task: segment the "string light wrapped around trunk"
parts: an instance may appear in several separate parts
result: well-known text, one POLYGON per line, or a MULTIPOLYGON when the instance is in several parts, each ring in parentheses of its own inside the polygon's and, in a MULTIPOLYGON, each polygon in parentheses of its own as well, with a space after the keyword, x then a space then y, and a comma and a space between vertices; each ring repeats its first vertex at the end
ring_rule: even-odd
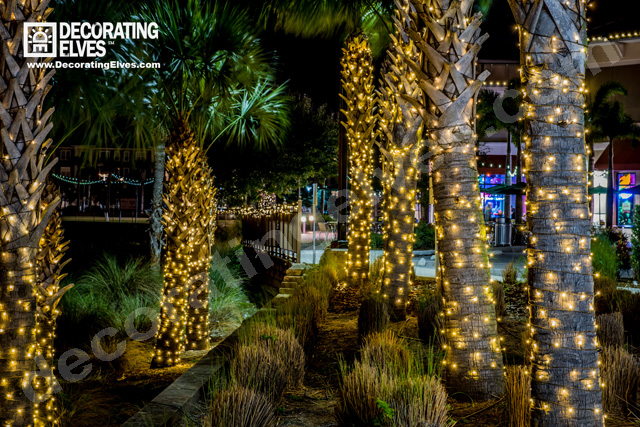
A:
POLYGON ((158 368, 176 365, 180 360, 180 354, 185 350, 185 337, 187 321, 188 295, 192 283, 194 259, 197 254, 195 244, 198 240, 198 229, 194 223, 199 213, 197 203, 199 199, 201 170, 202 165, 198 163, 201 149, 197 143, 186 119, 180 117, 174 121, 174 128, 167 149, 166 173, 168 177, 164 191, 163 226, 165 230, 166 240, 164 248, 164 263, 163 267, 164 287, 160 321, 152 363, 152 367, 158 368))
MULTIPOLYGON (((413 268, 413 253, 418 157, 423 144, 422 135, 422 117, 407 99, 412 98, 419 98, 421 94, 415 74, 410 71, 406 60, 418 60, 418 51, 411 41, 398 35, 392 36, 393 44, 389 50, 383 69, 379 98, 381 140, 380 147, 383 159, 384 221, 383 237, 385 242, 383 259, 382 288, 383 297, 387 299, 394 318, 400 320, 405 318, 413 268)), ((396 19, 397 34, 401 34, 401 27, 396 19)))
POLYGON ((526 132, 524 170, 527 180, 527 224, 530 235, 527 251, 530 311, 530 355, 532 383, 532 424, 540 426, 571 425, 604 426, 595 320, 593 274, 590 256, 590 218, 588 192, 587 148, 584 141, 585 68, 587 49, 586 26, 586 2, 582 0, 549 1, 509 0, 519 29, 526 132))
POLYGON ((482 44, 487 37, 480 35, 481 14, 471 15, 473 1, 425 0, 396 0, 403 32, 420 49, 420 61, 406 60, 416 77, 424 97, 411 99, 411 103, 420 113, 424 119, 432 168, 435 205, 436 233, 440 269, 439 274, 444 299, 445 335, 447 386, 453 390, 462 391, 479 400, 488 400, 501 393, 503 388, 503 363, 491 285, 490 266, 483 220, 476 159, 475 104, 477 93, 488 76, 488 71, 476 77, 476 58, 482 44))
POLYGON ((343 94, 339 95, 344 99, 345 107, 342 111, 344 118, 343 122, 349 147, 349 171, 350 181, 349 204, 350 208, 349 221, 347 275, 348 285, 360 289, 369 276, 369 261, 373 189, 372 185, 373 163, 372 155, 374 141, 377 134, 377 115, 375 111, 376 101, 373 80, 373 71, 371 51, 367 37, 361 32, 355 32, 346 40, 342 60, 342 82, 343 94))
MULTIPOLYGON (((47 178, 58 159, 47 162, 52 141, 48 136, 53 126, 51 121, 54 109, 44 110, 45 98, 56 70, 28 66, 45 60, 25 57, 23 38, 25 22, 45 22, 51 11, 48 1, 31 0, 27 2, 1 2, 0 13, 4 32, 0 72, 0 115, 3 150, 0 159, 0 395, 0 425, 25 426, 40 426, 46 423, 52 407, 43 410, 40 403, 51 390, 52 378, 47 378, 44 382, 30 373, 38 370, 35 361, 41 351, 47 354, 48 341, 42 346, 38 346, 38 284, 37 257, 42 236, 60 202, 60 198, 55 196, 47 201, 41 201, 47 178), (34 394, 24 392, 32 386, 34 394)), ((47 405, 53 405, 53 399, 49 399, 47 405)))

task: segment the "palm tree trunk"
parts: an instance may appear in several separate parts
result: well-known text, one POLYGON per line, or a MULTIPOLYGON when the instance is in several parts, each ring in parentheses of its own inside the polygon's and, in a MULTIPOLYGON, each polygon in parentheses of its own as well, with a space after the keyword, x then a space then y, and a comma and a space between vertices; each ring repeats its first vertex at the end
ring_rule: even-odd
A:
POLYGON ((614 142, 613 138, 610 138, 608 150, 608 171, 607 182, 606 205, 606 228, 610 229, 614 226, 616 208, 615 210, 615 200, 614 173, 613 162, 614 158, 613 143, 614 142))
POLYGON ((413 104, 420 110, 430 133, 428 142, 433 164, 436 230, 440 260, 440 274, 444 293, 445 335, 448 343, 445 363, 448 388, 469 394, 476 400, 490 400, 503 391, 503 364, 496 319, 478 179, 476 156, 475 113, 475 100, 483 82, 489 76, 487 71, 476 77, 475 63, 477 54, 487 36, 480 36, 481 15, 471 16, 472 1, 454 2, 435 0, 428 3, 422 0, 412 0, 410 5, 404 0, 405 7, 399 7, 403 12, 406 33, 421 51, 422 58, 419 63, 410 63, 412 71, 417 74, 425 101, 415 100, 413 104))
MULTIPOLYGON (((35 288, 38 279, 36 269, 38 249, 41 238, 60 201, 56 196, 47 203, 41 200, 48 174, 58 159, 46 164, 47 150, 52 141, 47 137, 54 124, 49 122, 53 114, 53 109, 43 111, 44 98, 50 89, 50 82, 56 71, 43 68, 29 68, 27 64, 43 61, 36 58, 25 58, 23 39, 23 23, 28 22, 44 22, 50 12, 47 8, 49 0, 26 2, 1 2, 0 9, 3 47, 0 54, 0 112, 2 143, 0 166, 0 208, 2 212, 0 227, 0 327, 0 424, 18 427, 42 424, 42 415, 48 413, 28 398, 22 387, 25 377, 35 369, 37 322, 37 292, 35 288)), ((49 384, 36 390, 38 395, 51 391, 49 384)))
POLYGON ((197 195, 197 199, 194 204, 194 209, 198 211, 193 227, 195 231, 194 245, 197 249, 191 265, 191 279, 188 291, 186 335, 186 350, 200 350, 209 348, 209 307, 210 285, 209 271, 210 267, 213 241, 216 224, 216 216, 217 206, 215 197, 216 191, 214 184, 212 171, 208 164, 207 157, 200 149, 195 163, 199 169, 198 174, 192 177, 197 180, 194 184, 201 186, 197 195))
POLYGON ((194 139, 194 135, 185 119, 179 118, 174 121, 174 128, 167 151, 168 160, 166 164, 168 179, 164 187, 163 201, 164 201, 162 225, 166 235, 164 258, 164 288, 160 322, 152 364, 153 368, 172 366, 178 363, 185 346, 185 331, 187 320, 188 294, 192 280, 192 264, 194 257, 194 239, 193 222, 199 217, 194 203, 198 191, 194 177, 202 171, 196 161, 201 151, 194 139))
POLYGON ((420 90, 415 79, 409 70, 406 59, 416 59, 418 54, 414 46, 408 44, 400 37, 394 38, 394 45, 389 51, 382 73, 379 107, 381 112, 380 127, 383 137, 380 149, 384 157, 383 183, 385 192, 384 221, 385 225, 384 236, 385 240, 382 285, 382 294, 389 304, 394 320, 403 320, 406 316, 406 307, 410 290, 413 261, 414 222, 417 174, 417 160, 421 147, 422 116, 407 102, 407 97, 420 97, 420 90))
MULTIPOLYGON (((36 339, 37 345, 36 354, 43 356, 50 370, 48 377, 38 377, 36 381, 39 388, 43 390, 49 389, 53 385, 54 347, 54 342, 56 319, 60 313, 57 307, 64 294, 75 285, 71 284, 61 288, 60 284, 67 274, 62 272, 64 268, 71 260, 65 257, 69 242, 64 240, 64 230, 62 224, 62 217, 59 211, 55 211, 51 217, 43 235, 40 240, 37 258, 38 280, 36 288, 37 311, 36 322, 36 339)), ((48 178, 47 185, 42 196, 43 203, 48 204, 60 197, 60 189, 48 178)), ((39 409, 52 425, 57 416, 53 402, 49 402, 39 409)))
MULTIPOLYGON (((520 131, 518 132, 517 153, 517 163, 516 184, 522 183, 522 169, 523 165, 522 160, 522 135, 520 131)), ((524 204, 523 195, 516 195, 515 210, 515 218, 516 224, 521 224, 522 222, 524 208, 524 204)))
POLYGON ((368 40, 362 32, 352 34, 347 40, 342 61, 342 85, 344 94, 341 94, 346 108, 342 110, 345 120, 342 124, 346 131, 346 135, 350 150, 349 159, 351 181, 348 247, 347 277, 350 286, 360 289, 369 276, 369 263, 372 204, 372 175, 373 171, 372 150, 373 142, 376 136, 376 117, 373 110, 376 102, 374 92, 372 58, 368 40))
POLYGON ((162 142, 156 146, 154 172, 153 197, 150 221, 150 240, 151 262, 159 267, 161 262, 163 240, 162 213, 163 203, 162 197, 165 171, 165 161, 166 159, 165 146, 162 142))
POLYGON ((527 132, 525 158, 527 182, 527 224, 530 235, 528 251, 528 278, 530 309, 532 400, 532 426, 604 426, 593 302, 594 295, 593 274, 590 257, 590 228, 584 123, 586 43, 586 3, 578 0, 550 1, 508 0, 520 29, 522 79, 525 89, 525 127, 527 132))

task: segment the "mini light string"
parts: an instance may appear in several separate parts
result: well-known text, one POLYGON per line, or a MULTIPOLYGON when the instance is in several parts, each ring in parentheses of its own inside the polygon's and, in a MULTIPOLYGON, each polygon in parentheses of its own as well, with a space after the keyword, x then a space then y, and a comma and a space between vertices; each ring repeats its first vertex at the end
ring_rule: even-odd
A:
POLYGON ((585 2, 581 0, 550 4, 514 0, 509 2, 519 25, 524 99, 526 109, 525 166, 523 170, 527 176, 527 214, 530 233, 528 256, 530 288, 529 352, 532 365, 532 424, 546 425, 551 420, 546 416, 553 411, 555 422, 568 423, 575 418, 586 425, 603 425, 603 417, 588 416, 584 413, 602 414, 597 364, 588 367, 594 377, 576 388, 576 370, 567 371, 553 362, 557 352, 577 350, 586 365, 597 359, 592 287, 588 286, 591 279, 588 227, 590 216, 587 191, 588 175, 584 140, 583 115, 585 88, 583 70, 572 70, 571 66, 584 67, 586 52, 586 36, 584 16, 585 2), (597 394, 589 398, 591 407, 583 408, 579 398, 572 397, 578 390, 597 394), (590 330, 576 331, 577 316, 594 323, 590 330), (562 287, 578 291, 581 285, 587 286, 587 292, 565 292, 562 287), (573 26, 558 27, 556 22, 570 22, 573 26), (538 25, 544 25, 545 35, 537 34, 538 25), (548 24, 556 25, 551 37, 548 24), (565 231, 567 227, 577 227, 578 231, 565 231), (561 259, 571 256, 564 265, 561 259), (526 21, 528 28, 521 27, 526 21))
MULTIPOLYGON (((107 178, 96 180, 86 180, 64 176, 54 173, 50 174, 55 178, 64 182, 76 185, 89 185, 102 184, 106 185, 110 184, 107 178)), ((145 182, 128 179, 115 174, 110 174, 116 180, 110 182, 112 184, 127 184, 136 186, 140 186, 152 184, 155 180, 153 178, 143 181, 145 182)))
POLYGON ((341 125, 345 128, 346 136, 349 147, 349 175, 351 179, 351 190, 349 194, 349 226, 347 258, 345 269, 348 284, 359 289, 369 276, 369 260, 372 217, 372 205, 373 189, 372 184, 373 166, 372 149, 378 133, 377 126, 378 116, 375 110, 377 99, 373 82, 373 71, 371 51, 367 37, 361 31, 353 34, 346 40, 341 61, 343 98, 346 107, 341 111, 345 120, 341 125))

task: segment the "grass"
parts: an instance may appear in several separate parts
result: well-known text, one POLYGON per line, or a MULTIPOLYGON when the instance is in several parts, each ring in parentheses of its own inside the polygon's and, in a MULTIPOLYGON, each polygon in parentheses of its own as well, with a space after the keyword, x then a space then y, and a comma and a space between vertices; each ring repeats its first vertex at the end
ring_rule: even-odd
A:
POLYGON ((640 385, 640 364, 637 359, 622 347, 616 347, 604 346, 601 355, 601 380, 605 385, 602 390, 602 400, 605 413, 616 413, 625 416, 629 414, 630 409, 635 408, 636 404, 637 393, 640 385))
MULTIPOLYGON (((61 301, 61 315, 58 320, 56 345, 62 349, 74 348, 89 349, 93 335, 106 328, 115 328, 120 331, 115 337, 104 337, 102 344, 105 349, 109 349, 125 337, 125 322, 128 316, 137 309, 148 308, 159 313, 162 291, 162 279, 160 273, 149 265, 139 260, 129 260, 123 263, 118 261, 115 256, 106 254, 97 261, 95 266, 75 280, 75 286, 66 293, 61 301)), ((140 333, 151 329, 152 320, 145 316, 137 316, 133 324, 140 333)))
POLYGON ((531 414, 530 410, 531 380, 530 375, 524 366, 506 366, 505 386, 507 407, 509 416, 509 427, 529 427, 531 414))
POLYGON ((355 361, 351 370, 342 359, 340 363, 341 386, 335 413, 339 424, 345 426, 392 426, 403 427, 426 426, 449 426, 454 424, 448 416, 447 393, 437 376, 425 375, 422 360, 411 353, 404 342, 388 332, 372 335, 365 341, 360 360, 355 361))
POLYGON ((210 326, 212 331, 223 334, 227 331, 240 325, 244 319, 249 317, 256 312, 256 306, 250 302, 245 289, 245 284, 249 280, 239 264, 232 264, 224 261, 222 257, 214 256, 210 270, 210 281, 211 289, 209 302, 210 322, 210 326))
POLYGON ((597 331, 597 337, 598 343, 602 346, 620 347, 624 345, 624 332, 623 315, 619 312, 616 313, 604 314, 596 316, 597 331))
POLYGON ((383 332, 389 326, 390 320, 387 303, 380 294, 372 294, 365 298, 360 307, 358 318, 358 338, 361 343, 370 334, 383 332))
MULTIPOLYGON (((499 319, 506 315, 506 309, 507 307, 505 298, 505 284, 495 281, 492 282, 493 293, 495 304, 496 317, 499 319)), ((518 282, 514 282, 515 285, 518 282)))
POLYGON ((210 427, 270 427, 276 425, 277 418, 275 414, 275 407, 262 394, 247 388, 235 386, 228 389, 219 391, 214 397, 211 405, 210 414, 210 427))
POLYGON ((425 343, 433 341, 440 346, 444 343, 444 339, 440 331, 444 329, 444 319, 440 314, 443 308, 443 304, 442 297, 438 294, 433 292, 429 292, 419 296, 417 303, 417 311, 418 333, 421 340, 425 343))

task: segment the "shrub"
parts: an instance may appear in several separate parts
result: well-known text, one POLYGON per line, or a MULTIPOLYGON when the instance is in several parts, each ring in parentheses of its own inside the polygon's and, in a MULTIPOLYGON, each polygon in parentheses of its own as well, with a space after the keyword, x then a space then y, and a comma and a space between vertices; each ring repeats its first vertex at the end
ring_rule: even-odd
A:
POLYGON ((383 332, 389 325, 390 319, 387 302, 378 294, 374 294, 365 298, 361 305, 358 318, 358 336, 360 343, 368 335, 375 332, 383 332))
POLYGON ((601 233, 592 239, 591 245, 592 261, 593 270, 596 276, 605 277, 615 280, 618 273, 618 261, 615 249, 606 234, 601 233))
POLYGON ((443 304, 442 297, 435 293, 428 293, 419 297, 417 304, 417 311, 418 333, 421 340, 425 343, 429 343, 433 341, 434 344, 439 346, 443 344, 444 338, 441 332, 444 328, 444 319, 440 314, 443 309, 443 304))
POLYGON ((415 228, 415 236, 414 249, 421 250, 431 250, 435 249, 435 229, 433 225, 426 222, 422 221, 415 228))
POLYGON ((601 358, 601 380, 605 385, 602 389, 602 400, 605 413, 616 413, 624 415, 628 415, 630 408, 629 403, 634 402, 637 394, 640 383, 640 365, 635 357, 621 347, 603 347, 601 358))
POLYGON ((228 265, 221 257, 214 257, 210 269, 210 274, 209 314, 211 329, 223 332, 242 323, 242 321, 257 311, 255 307, 250 301, 245 292, 244 285, 248 279, 239 265, 228 265))
POLYGON ((600 345, 605 346, 619 347, 624 345, 624 329, 622 312, 615 312, 617 313, 604 314, 596 316, 597 332, 597 340, 600 345))
POLYGON ((627 333, 627 337, 630 344, 637 346, 640 342, 640 294, 622 290, 617 290, 614 294, 615 310, 622 312, 624 327, 627 333))
MULTIPOLYGON (((594 278, 594 291, 595 289, 594 307, 596 314, 611 313, 615 311, 615 302, 616 298, 615 296, 618 292, 616 289, 616 281, 612 279, 603 277, 594 278)), ((627 291, 619 291, 623 293, 627 291)))
POLYGON ((231 363, 231 378, 232 384, 260 392, 272 403, 277 404, 281 399, 289 381, 289 377, 285 363, 270 347, 263 342, 258 341, 250 344, 246 344, 242 345, 238 348, 235 356, 231 363))
POLYGON ((509 427, 530 427, 530 406, 531 384, 531 377, 524 366, 506 366, 505 386, 507 406, 509 415, 509 427))
POLYGON ((411 370, 413 363, 413 355, 409 349, 405 341, 399 338, 390 330, 373 333, 364 338, 363 346, 361 352, 361 361, 382 371, 388 372, 394 375, 400 375, 411 370))
POLYGON ((262 395, 250 389, 236 386, 223 390, 215 394, 210 409, 210 427, 270 427, 276 425, 275 407, 262 395))
MULTIPOLYGON (((162 293, 162 278, 159 272, 140 260, 130 259, 123 263, 119 262, 115 256, 106 254, 97 261, 95 266, 75 280, 75 286, 64 295, 60 303, 62 313, 57 322, 56 346, 63 349, 74 348, 88 349, 95 334, 106 328, 115 328, 121 332, 113 336, 104 337, 101 341, 102 347, 108 352, 116 348, 116 344, 126 339, 125 324, 126 318, 138 308, 148 308, 159 312, 162 293)), ((139 346, 131 346, 129 341, 124 356, 106 364, 117 375, 140 358, 139 346), (136 360, 126 360, 131 357, 136 360)), ((142 315, 135 318, 134 325, 139 332, 148 331, 152 325, 152 319, 142 315)))
POLYGON ((370 244, 370 248, 373 249, 382 249, 384 244, 383 237, 380 233, 371 232, 370 244))
POLYGON ((506 315, 506 311, 505 290, 503 284, 497 281, 493 281, 492 284, 493 292, 493 296, 495 304, 496 317, 499 319, 506 315))

